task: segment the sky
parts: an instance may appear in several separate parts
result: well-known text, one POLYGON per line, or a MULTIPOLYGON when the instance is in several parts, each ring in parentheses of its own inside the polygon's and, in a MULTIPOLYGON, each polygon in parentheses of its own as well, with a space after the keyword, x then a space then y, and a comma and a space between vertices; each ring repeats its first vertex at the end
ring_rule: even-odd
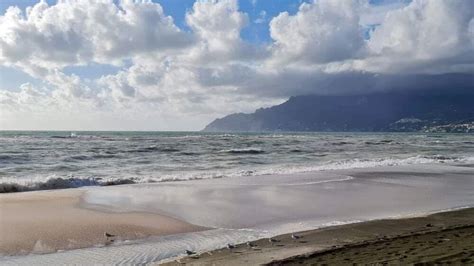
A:
POLYGON ((1 0, 0 5, 0 130, 199 130, 214 119, 236 112, 247 112, 281 103, 292 96, 310 94, 358 94, 385 91, 474 89, 474 1, 458 0, 285 0, 156 0, 152 1, 90 0, 1 0))

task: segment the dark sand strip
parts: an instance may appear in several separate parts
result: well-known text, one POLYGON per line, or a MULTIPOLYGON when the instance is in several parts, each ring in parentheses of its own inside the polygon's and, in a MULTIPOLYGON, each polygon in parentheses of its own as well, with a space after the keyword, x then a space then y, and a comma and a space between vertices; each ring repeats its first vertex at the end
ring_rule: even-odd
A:
POLYGON ((339 248, 297 256, 282 260, 270 263, 267 265, 326 264, 330 265, 353 264, 420 264, 427 263, 452 264, 474 264, 474 225, 461 226, 443 229, 432 232, 421 232, 410 235, 370 241, 365 241, 361 243, 351 244, 346 245, 339 248))
POLYGON ((253 242, 257 247, 250 248, 243 244, 231 250, 224 249, 185 258, 168 264, 175 265, 182 263, 193 265, 253 265, 268 264, 272 265, 317 264, 339 265, 344 264, 381 264, 446 263, 453 262, 457 264, 474 264, 474 208, 439 213, 423 217, 387 220, 380 220, 354 224, 331 227, 298 233, 302 238, 295 240, 291 238, 291 234, 274 237, 279 242, 271 243, 266 238, 253 242))

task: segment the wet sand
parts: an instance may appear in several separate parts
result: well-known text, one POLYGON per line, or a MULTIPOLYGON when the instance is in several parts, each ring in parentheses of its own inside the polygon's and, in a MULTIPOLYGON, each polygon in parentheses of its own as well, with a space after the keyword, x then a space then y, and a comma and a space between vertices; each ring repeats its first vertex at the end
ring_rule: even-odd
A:
POLYGON ((238 245, 233 249, 223 249, 187 257, 167 264, 170 265, 188 264, 193 265, 253 265, 268 264, 272 265, 317 264, 337 265, 352 264, 381 264, 446 263, 469 264, 474 263, 474 208, 439 213, 423 217, 373 221, 325 228, 297 233, 300 239, 296 240, 292 239, 290 234, 275 237, 276 242, 270 243, 268 239, 262 239, 251 243, 256 246, 251 248, 244 244, 238 245))
POLYGON ((116 242, 133 239, 144 238, 154 235, 166 235, 203 230, 205 228, 192 225, 182 221, 161 215, 136 212, 103 212, 80 207, 82 190, 74 189, 65 190, 45 191, 5 194, 0 195, 0 254, 7 255, 20 255, 32 253, 49 253, 61 250, 65 250, 96 246, 110 245, 116 242), (117 236, 107 239, 104 235, 104 231, 117 236))
POLYGON ((474 168, 440 164, 436 165, 418 165, 310 172, 304 173, 186 181, 182 182, 171 182, 18 193, 0 195, 0 254, 51 253, 42 255, 18 256, 0 256, 0 264, 46 265, 67 264, 83 265, 100 264, 146 264, 183 256, 185 249, 201 252, 218 249, 229 243, 240 243, 258 239, 256 248, 251 249, 244 245, 240 245, 230 251, 225 249, 185 259, 188 263, 224 265, 261 264, 284 260, 295 256, 306 255, 349 244, 373 241, 384 236, 389 238, 431 230, 440 230, 445 227, 470 225, 474 219, 472 211, 463 211, 456 215, 431 216, 427 218, 376 221, 302 232, 303 238, 296 241, 283 234, 343 223, 425 214, 432 211, 472 205, 474 201, 474 168), (108 232, 118 236, 114 243, 107 242, 103 232, 108 232), (264 237, 275 236, 281 242, 269 243, 264 237), (53 252, 65 249, 72 249, 66 252, 53 252), (121 241, 138 238, 142 240, 130 241, 121 241), (203 227, 216 229, 203 231, 203 227), (426 227, 430 222, 434 227, 426 227))
POLYGON ((438 264, 474 264, 474 225, 443 229, 438 231, 426 233, 421 233, 391 239, 365 242, 358 244, 345 246, 341 248, 322 252, 289 258, 285 260, 276 261, 269 265, 316 264, 340 265, 349 263, 354 264, 400 264, 400 265, 421 263, 438 264))

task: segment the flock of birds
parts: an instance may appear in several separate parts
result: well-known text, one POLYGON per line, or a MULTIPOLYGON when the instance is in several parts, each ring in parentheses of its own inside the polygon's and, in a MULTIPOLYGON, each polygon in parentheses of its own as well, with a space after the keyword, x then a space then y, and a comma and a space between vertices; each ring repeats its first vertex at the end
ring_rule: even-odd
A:
MULTIPOLYGON (((256 243, 248 242, 247 241, 246 246, 249 248, 253 249, 257 247, 256 243)), ((269 238, 268 240, 271 245, 273 245, 276 243, 280 242, 281 241, 274 238, 269 238)), ((185 250, 185 254, 189 256, 190 256, 198 254, 194 251, 190 250, 185 250)), ((293 235, 292 233, 291 238, 296 241, 302 238, 302 236, 294 234, 293 235)), ((228 243, 227 245, 227 249, 230 250, 235 249, 237 246, 233 244, 228 243)))
MULTIPOLYGON (((109 232, 104 232, 104 235, 106 239, 106 241, 114 242, 116 235, 108 233, 109 232)), ((197 253, 194 251, 186 249, 184 253, 188 256, 196 255, 197 253)), ((254 243, 248 242, 247 241, 246 246, 252 249, 257 247, 258 246, 254 243)), ((271 245, 272 245, 275 243, 279 242, 281 241, 274 238, 269 238, 268 240, 271 245)), ((298 240, 302 238, 302 236, 292 234, 291 237, 294 240, 298 240)), ((229 243, 227 245, 227 249, 231 250, 235 248, 237 246, 229 243)))

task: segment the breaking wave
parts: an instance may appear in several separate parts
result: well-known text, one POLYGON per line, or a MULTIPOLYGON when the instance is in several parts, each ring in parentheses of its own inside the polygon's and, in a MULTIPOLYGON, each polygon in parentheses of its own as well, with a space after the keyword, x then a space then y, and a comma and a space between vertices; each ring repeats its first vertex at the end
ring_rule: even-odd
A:
POLYGON ((23 192, 28 191, 45 190, 60 189, 71 188, 75 188, 87 186, 105 186, 127 184, 132 184, 137 182, 133 179, 112 179, 90 178, 68 178, 52 177, 45 180, 26 180, 18 179, 12 182, 12 180, 0 183, 0 193, 23 192))
MULTIPOLYGON (((356 159, 331 162, 322 165, 284 166, 275 166, 264 169, 214 172, 193 172, 170 175, 163 175, 159 177, 136 177, 128 178, 124 177, 110 178, 86 177, 83 178, 73 177, 64 178, 55 176, 30 179, 24 179, 2 178, 0 185, 0 193, 5 193, 42 190, 73 188, 88 186, 107 186, 129 184, 144 183, 167 182, 193 180, 223 178, 228 177, 253 176, 279 174, 289 174, 316 171, 339 170, 347 169, 368 168, 388 166, 395 166, 421 164, 452 163, 474 163, 474 157, 454 157, 439 155, 431 156, 417 156, 401 159, 392 158, 374 159, 356 159)), ((256 152, 254 151, 246 150, 245 152, 256 152)))

